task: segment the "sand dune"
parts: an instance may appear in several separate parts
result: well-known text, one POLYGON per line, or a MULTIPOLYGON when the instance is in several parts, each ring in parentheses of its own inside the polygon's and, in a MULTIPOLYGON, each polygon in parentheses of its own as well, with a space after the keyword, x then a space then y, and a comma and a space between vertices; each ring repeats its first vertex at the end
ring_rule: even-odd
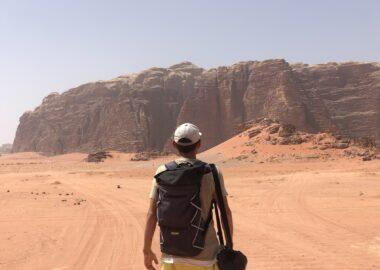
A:
MULTIPOLYGON (((144 162, 130 162, 130 155, 114 153, 114 158, 98 164, 84 163, 85 154, 75 154, 53 157, 43 157, 33 153, 23 153, 0 157, 0 269, 143 269, 142 253, 143 229, 151 179, 156 167, 165 160, 155 160, 144 162)), ((223 169, 236 224, 236 247, 244 251, 249 257, 249 269, 380 269, 380 162, 376 160, 369 162, 345 159, 289 162, 240 162, 228 159, 219 159, 219 164, 223 169)), ((201 154, 204 158, 212 160, 220 149, 201 154)), ((231 150, 225 145, 225 155, 231 150)), ((153 244, 158 253, 158 241, 153 244)))

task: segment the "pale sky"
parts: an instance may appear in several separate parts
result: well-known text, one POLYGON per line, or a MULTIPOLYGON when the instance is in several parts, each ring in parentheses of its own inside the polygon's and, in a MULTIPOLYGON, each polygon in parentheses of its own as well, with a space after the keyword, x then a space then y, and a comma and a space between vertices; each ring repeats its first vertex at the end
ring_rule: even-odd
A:
POLYGON ((135 72, 154 66, 166 67, 185 60, 206 68, 232 64, 244 60, 260 60, 272 58, 284 58, 291 62, 322 63, 330 61, 380 61, 380 1, 323 0, 265 1, 182 0, 160 1, 117 1, 45 0, 0 0, 0 144, 13 141, 19 118, 23 112, 39 105, 43 97, 54 91, 62 92, 89 81, 112 78, 126 73, 135 72))

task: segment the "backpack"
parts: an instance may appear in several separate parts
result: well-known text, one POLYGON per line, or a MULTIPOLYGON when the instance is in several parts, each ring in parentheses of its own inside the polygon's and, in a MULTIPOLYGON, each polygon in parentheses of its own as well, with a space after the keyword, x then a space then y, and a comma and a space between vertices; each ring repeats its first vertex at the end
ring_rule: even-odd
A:
POLYGON ((204 248, 205 236, 212 218, 211 209, 206 220, 202 219, 202 209, 200 197, 200 193, 203 175, 212 172, 207 163, 197 161, 193 164, 189 163, 178 164, 174 161, 165 165, 167 170, 155 175, 158 190, 157 213, 157 219, 160 230, 160 243, 161 251, 167 254, 184 257, 193 257, 199 254, 204 248))

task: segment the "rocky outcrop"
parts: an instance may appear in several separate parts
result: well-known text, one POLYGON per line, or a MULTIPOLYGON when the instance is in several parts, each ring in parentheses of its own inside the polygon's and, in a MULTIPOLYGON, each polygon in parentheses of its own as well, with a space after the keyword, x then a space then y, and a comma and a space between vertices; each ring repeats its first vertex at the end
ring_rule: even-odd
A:
POLYGON ((21 117, 13 147, 13 152, 30 151, 58 154, 76 151, 89 152, 108 150, 117 150, 129 152, 154 151, 161 151, 169 149, 169 139, 176 125, 185 122, 192 122, 198 125, 203 132, 203 149, 211 147, 235 135, 238 126, 250 120, 266 117, 294 125, 298 130, 335 132, 346 136, 371 137, 379 142, 380 134, 380 65, 373 63, 333 63, 311 66, 300 64, 291 65, 284 60, 269 60, 261 62, 253 61, 239 63, 232 66, 206 70, 198 67, 189 62, 185 62, 166 68, 152 68, 141 73, 118 77, 112 80, 89 83, 70 90, 62 94, 54 93, 47 96, 39 107, 21 117))
POLYGON ((3 144, 1 145, 0 146, 0 154, 3 154, 10 153, 12 149, 12 144, 3 144))
POLYGON ((342 135, 334 135, 330 133, 309 133, 302 131, 298 131, 293 125, 281 123, 272 119, 265 118, 247 122, 244 124, 247 129, 238 135, 239 139, 234 141, 244 143, 240 146, 231 142, 234 138, 229 142, 233 149, 241 149, 240 155, 232 157, 237 160, 248 162, 279 162, 293 160, 308 160, 312 159, 327 160, 337 158, 356 158, 365 161, 377 160, 379 157, 375 150, 373 142, 368 137, 351 139, 342 135))
POLYGON ((102 152, 92 153, 88 154, 88 156, 85 160, 88 162, 96 163, 103 162, 106 160, 106 159, 114 157, 110 153, 105 151, 100 151, 102 152))

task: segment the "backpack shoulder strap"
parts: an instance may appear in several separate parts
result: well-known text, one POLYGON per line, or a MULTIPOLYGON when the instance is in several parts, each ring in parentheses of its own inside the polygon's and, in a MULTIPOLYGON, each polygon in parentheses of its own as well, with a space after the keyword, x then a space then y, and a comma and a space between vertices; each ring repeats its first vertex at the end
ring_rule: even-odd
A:
POLYGON ((222 225, 223 223, 224 232, 226 239, 226 244, 227 248, 232 249, 233 245, 230 228, 229 225, 225 206, 224 199, 222 192, 221 187, 219 176, 219 174, 215 165, 216 164, 210 164, 210 168, 211 167, 215 185, 215 188, 218 204, 217 204, 219 208, 221 217, 222 225))
POLYGON ((208 164, 200 160, 196 160, 193 164, 193 166, 202 166, 203 164, 203 166, 208 164))
POLYGON ((166 164, 165 165, 166 169, 170 171, 171 170, 173 170, 177 168, 178 166, 178 165, 175 161, 171 161, 173 162, 170 162, 166 164))
POLYGON ((192 165, 194 166, 203 167, 203 173, 206 174, 211 172, 212 170, 210 164, 207 163, 199 160, 198 160, 192 165))

